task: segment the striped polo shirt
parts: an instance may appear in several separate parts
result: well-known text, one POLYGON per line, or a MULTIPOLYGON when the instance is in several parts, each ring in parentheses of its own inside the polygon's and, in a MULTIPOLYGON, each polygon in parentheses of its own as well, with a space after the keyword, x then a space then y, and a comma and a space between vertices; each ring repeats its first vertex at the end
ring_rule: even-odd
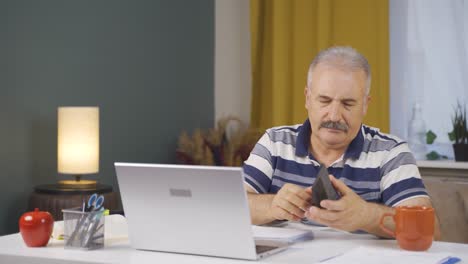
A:
MULTIPOLYGON (((343 182, 363 199, 369 202, 374 202, 384 204, 388 206, 395 206, 399 203, 409 198, 428 196, 417 167, 415 159, 410 150, 407 143, 394 136, 382 133, 376 128, 362 125, 360 130, 350 144, 342 157, 328 167, 328 172, 343 182)), ((244 181, 259 193, 277 193, 284 184, 290 183, 305 187, 312 186, 319 170, 320 164, 308 150, 310 142, 311 129, 308 118, 304 124, 269 128, 257 143, 243 166, 244 181)))

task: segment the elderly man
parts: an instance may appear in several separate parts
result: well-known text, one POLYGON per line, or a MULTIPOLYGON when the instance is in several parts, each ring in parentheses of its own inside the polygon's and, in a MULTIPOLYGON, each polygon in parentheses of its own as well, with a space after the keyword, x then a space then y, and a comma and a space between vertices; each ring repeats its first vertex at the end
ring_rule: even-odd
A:
MULTIPOLYGON (((377 129, 362 124, 370 99, 371 70, 366 58, 350 47, 333 47, 319 53, 310 65, 307 82, 304 92, 308 119, 302 124, 291 126, 284 126, 268 129, 253 149, 243 168, 253 224, 263 224, 278 220, 286 220, 299 221, 305 217, 315 222, 346 231, 362 230, 382 237, 389 236, 379 228, 380 217, 385 213, 394 211, 393 207, 418 205, 432 207, 431 203, 420 176, 415 160, 406 143, 398 138, 381 132, 377 129), (311 186, 315 180, 321 163, 327 167, 332 184, 341 195, 339 200, 325 200, 321 202, 321 208, 310 205, 311 193, 311 186)), ((437 220, 434 235, 439 239, 440 232, 437 220)))

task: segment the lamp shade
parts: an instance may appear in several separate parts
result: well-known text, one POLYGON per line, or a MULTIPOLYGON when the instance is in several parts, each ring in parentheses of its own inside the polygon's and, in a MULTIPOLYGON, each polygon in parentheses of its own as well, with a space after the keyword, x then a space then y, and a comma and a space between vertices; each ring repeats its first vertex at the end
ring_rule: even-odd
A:
POLYGON ((58 107, 58 172, 65 174, 90 174, 99 172, 99 107, 58 107))

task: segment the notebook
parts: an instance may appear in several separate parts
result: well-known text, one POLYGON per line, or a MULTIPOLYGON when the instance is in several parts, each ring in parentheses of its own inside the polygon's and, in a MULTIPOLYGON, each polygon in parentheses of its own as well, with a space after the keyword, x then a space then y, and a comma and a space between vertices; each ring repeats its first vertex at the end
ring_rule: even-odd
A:
POLYGON ((313 235, 312 231, 308 230, 304 230, 292 228, 282 227, 260 226, 253 226, 254 239, 257 241, 279 241, 291 244, 300 241, 310 240, 313 239, 313 235))
POLYGON ((233 167, 173 165, 125 163, 117 162, 115 166, 124 211, 127 218, 129 237, 131 246, 138 249, 242 259, 255 260, 288 248, 285 243, 256 245, 251 225, 247 197, 244 186, 241 168, 233 167))

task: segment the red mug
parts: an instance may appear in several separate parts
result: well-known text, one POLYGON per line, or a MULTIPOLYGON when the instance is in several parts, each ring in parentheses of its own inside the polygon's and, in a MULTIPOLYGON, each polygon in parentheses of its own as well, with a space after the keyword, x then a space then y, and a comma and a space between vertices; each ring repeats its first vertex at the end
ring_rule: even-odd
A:
POLYGON ((425 251, 431 247, 434 235, 434 224, 435 220, 434 215, 434 209, 430 207, 418 206, 403 206, 395 208, 396 212, 395 214, 391 213, 387 213, 383 214, 380 220, 380 227, 383 231, 396 238, 400 247, 405 250, 418 251, 425 251), (395 223, 395 230, 394 232, 390 230, 383 225, 384 218, 392 216, 395 223))

